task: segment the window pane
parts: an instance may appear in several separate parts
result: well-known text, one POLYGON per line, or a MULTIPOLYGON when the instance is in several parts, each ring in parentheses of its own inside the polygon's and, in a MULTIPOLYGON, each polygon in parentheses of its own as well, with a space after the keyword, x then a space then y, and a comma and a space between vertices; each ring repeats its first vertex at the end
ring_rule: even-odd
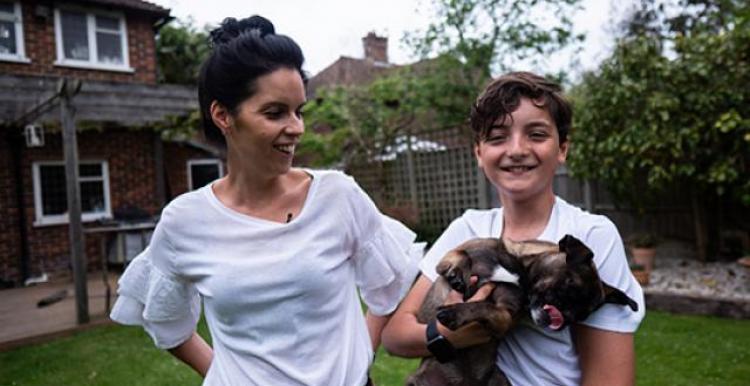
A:
POLYGON ((119 19, 115 18, 103 16, 96 16, 96 25, 98 29, 105 29, 110 30, 119 31, 119 19))
POLYGON ((123 64, 121 40, 119 34, 115 34, 103 32, 97 32, 97 49, 98 61, 102 63, 113 64, 123 64))
POLYGON ((218 178, 219 178, 219 170, 218 165, 214 164, 192 164, 191 169, 192 188, 197 189, 204 186, 218 178))
POLYGON ((105 210, 104 194, 103 183, 98 181, 91 182, 80 182, 81 194, 81 208, 83 213, 96 212, 104 212, 105 210))
POLYGON ((0 53, 5 54, 17 54, 15 27, 13 22, 0 21, 0 53))
POLYGON ((15 14, 15 11, 13 3, 5 2, 0 2, 0 13, 15 14))
POLYGON ((100 164, 79 164, 79 177, 98 177, 102 176, 102 168, 100 164))
POLYGON ((63 49, 65 58, 79 60, 89 60, 88 36, 87 29, 87 19, 85 13, 66 11, 61 11, 61 24, 63 44, 63 49))
POLYGON ((64 167, 56 165, 39 166, 41 185, 42 208, 43 215, 53 215, 64 214, 67 210, 67 206, 65 174, 64 167))

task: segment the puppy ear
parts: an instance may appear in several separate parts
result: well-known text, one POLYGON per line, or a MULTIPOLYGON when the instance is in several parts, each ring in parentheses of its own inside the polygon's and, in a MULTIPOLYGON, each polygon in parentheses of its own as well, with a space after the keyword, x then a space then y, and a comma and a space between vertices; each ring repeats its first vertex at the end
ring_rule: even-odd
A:
POLYGON ((638 304, 634 300, 629 297, 623 292, 618 289, 611 286, 603 282, 602 282, 605 295, 604 302, 607 303, 626 305, 630 307, 633 312, 638 311, 638 304))
POLYGON ((560 251, 566 254, 566 263, 571 266, 590 262, 593 258, 593 252, 584 244, 576 238, 570 235, 565 235, 558 243, 560 251))

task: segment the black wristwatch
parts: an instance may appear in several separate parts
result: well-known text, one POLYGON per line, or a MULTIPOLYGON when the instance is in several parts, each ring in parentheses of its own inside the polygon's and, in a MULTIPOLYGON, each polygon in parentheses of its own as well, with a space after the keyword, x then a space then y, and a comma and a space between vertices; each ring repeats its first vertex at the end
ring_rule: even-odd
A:
POLYGON ((436 321, 434 319, 427 324, 426 333, 427 348, 440 363, 445 363, 455 358, 456 351, 452 344, 443 336, 439 332, 437 328, 436 321))

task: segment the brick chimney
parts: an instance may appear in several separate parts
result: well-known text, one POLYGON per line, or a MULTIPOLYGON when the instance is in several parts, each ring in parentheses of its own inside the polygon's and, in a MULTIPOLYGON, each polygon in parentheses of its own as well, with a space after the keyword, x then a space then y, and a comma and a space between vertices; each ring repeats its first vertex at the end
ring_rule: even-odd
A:
POLYGON ((387 49, 388 47, 388 38, 378 36, 373 32, 369 32, 366 36, 362 38, 364 48, 365 58, 375 62, 388 63, 387 49))

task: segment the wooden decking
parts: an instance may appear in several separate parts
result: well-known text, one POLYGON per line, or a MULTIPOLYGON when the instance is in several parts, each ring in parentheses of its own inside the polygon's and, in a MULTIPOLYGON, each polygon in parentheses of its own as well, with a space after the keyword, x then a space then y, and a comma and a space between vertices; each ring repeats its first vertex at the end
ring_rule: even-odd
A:
MULTIPOLYGON (((0 351, 4 351, 30 344, 40 343, 73 333, 80 330, 103 324, 111 323, 105 310, 105 286, 100 273, 89 273, 88 278, 88 289, 90 322, 84 325, 78 325, 76 315, 74 286, 71 280, 67 280, 38 284, 30 287, 9 289, 0 291, 0 351), (37 307, 37 301, 64 290, 67 294, 62 300, 42 308, 37 307)), ((116 297, 116 285, 117 275, 110 273, 109 277, 111 292, 111 305, 116 297)))

